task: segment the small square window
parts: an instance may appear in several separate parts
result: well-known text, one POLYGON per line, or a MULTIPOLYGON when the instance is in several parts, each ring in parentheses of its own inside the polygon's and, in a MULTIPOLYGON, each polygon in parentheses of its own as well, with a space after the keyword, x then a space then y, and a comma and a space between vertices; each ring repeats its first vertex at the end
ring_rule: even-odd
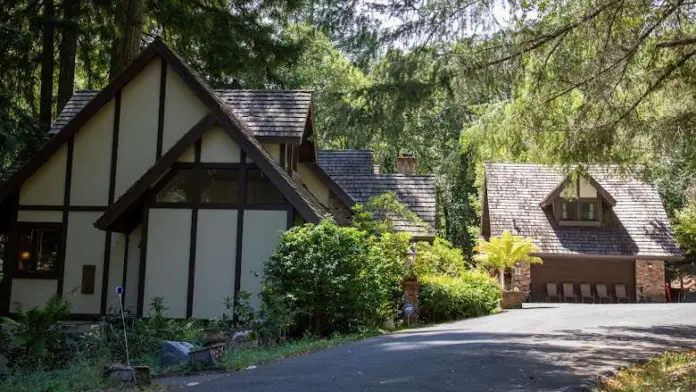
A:
POLYGON ((253 169, 255 170, 247 170, 246 202, 249 204, 283 204, 285 200, 282 194, 274 184, 259 170, 253 169))
POLYGON ((193 201, 196 190, 196 183, 193 169, 182 169, 176 173, 163 189, 158 192, 156 196, 156 202, 165 203, 185 203, 193 201))
POLYGON ((58 272, 58 261, 60 245, 60 235, 61 231, 60 227, 36 227, 24 226, 19 229, 18 236, 17 271, 21 273, 40 274, 53 274, 58 272))
POLYGON ((577 211, 576 206, 576 202, 568 200, 562 200, 561 205, 561 220, 567 220, 571 221, 576 220, 576 215, 577 211))
POLYGON ((236 169, 205 169, 202 173, 201 203, 237 203, 239 196, 239 188, 238 183, 239 171, 236 169))

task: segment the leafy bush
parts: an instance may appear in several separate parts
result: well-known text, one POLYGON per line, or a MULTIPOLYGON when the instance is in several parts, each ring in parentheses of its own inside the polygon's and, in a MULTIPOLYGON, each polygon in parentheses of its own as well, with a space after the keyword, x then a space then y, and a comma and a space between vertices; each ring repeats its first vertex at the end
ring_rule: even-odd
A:
POLYGON ((420 318, 426 321, 437 322, 460 319, 468 317, 475 317, 490 314, 496 309, 501 298, 501 290, 499 285, 485 273, 474 271, 468 271, 457 277, 429 275, 420 277, 420 292, 419 296, 420 308, 420 318))
POLYGON ((372 197, 364 204, 357 203, 352 207, 353 215, 351 219, 352 226, 370 235, 380 236, 385 233, 394 231, 394 220, 402 221, 427 228, 427 224, 405 205, 399 202, 397 195, 392 192, 387 192, 380 195, 372 197))
POLYGON ((55 296, 49 299, 44 305, 27 309, 17 308, 17 320, 3 317, 3 322, 9 326, 10 348, 7 350, 11 361, 16 365, 28 368, 41 368, 46 365, 56 366, 64 363, 67 358, 63 358, 64 354, 65 332, 56 323, 69 315, 71 307, 70 303, 55 296))
POLYGON ((441 237, 436 237, 432 245, 426 242, 419 242, 415 244, 415 249, 417 253, 415 268, 416 276, 433 275, 443 275, 455 277, 467 271, 468 267, 461 250, 457 248, 453 248, 451 243, 441 237))
POLYGON ((382 235, 370 238, 370 252, 376 268, 375 273, 380 282, 379 286, 381 295, 388 299, 384 302, 379 312, 382 320, 395 318, 402 304, 402 282, 406 276, 412 276, 414 272, 407 268, 407 254, 409 249, 412 236, 408 233, 382 233, 382 235))
POLYGON ((392 268, 384 265, 384 258, 377 252, 371 250, 371 244, 365 233, 350 227, 339 227, 331 220, 325 220, 316 225, 308 224, 292 228, 281 236, 279 244, 265 268, 265 285, 262 299, 267 304, 271 298, 281 298, 293 313, 293 332, 309 332, 324 335, 330 332, 355 330, 359 326, 376 324, 381 317, 380 312, 387 306, 389 289, 384 289, 382 272, 392 268))

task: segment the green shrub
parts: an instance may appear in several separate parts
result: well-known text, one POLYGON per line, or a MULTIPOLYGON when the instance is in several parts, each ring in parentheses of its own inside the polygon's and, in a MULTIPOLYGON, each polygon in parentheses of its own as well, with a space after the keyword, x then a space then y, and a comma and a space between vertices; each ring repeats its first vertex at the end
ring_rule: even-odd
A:
POLYGON ((490 314, 497 308, 501 295, 501 290, 496 281, 484 273, 476 271, 468 271, 457 277, 427 275, 419 278, 420 286, 419 300, 420 304, 420 316, 424 321, 439 322, 479 316, 490 314))
POLYGON ((436 237, 432 245, 426 242, 419 242, 415 244, 415 249, 417 253, 415 271, 417 276, 434 275, 443 275, 455 277, 465 272, 469 267, 462 253, 461 249, 454 248, 451 243, 444 239, 436 237))
POLYGON ((379 252, 372 251, 371 242, 365 233, 350 227, 340 227, 330 220, 325 220, 316 225, 308 224, 292 228, 282 235, 279 244, 265 268, 263 300, 266 304, 272 298, 282 298, 294 315, 293 332, 302 333, 306 331, 323 335, 337 331, 341 332, 355 330, 362 325, 373 325, 379 321, 388 299, 389 288, 383 286, 384 278, 381 274, 391 268, 384 265, 384 259, 379 252))
POLYGON ((57 366, 64 363, 70 353, 65 352, 65 343, 66 339, 65 332, 57 323, 69 315, 71 306, 69 302, 63 300, 56 296, 52 296, 44 305, 24 310, 18 307, 16 320, 8 318, 2 318, 3 322, 9 327, 10 345, 8 352, 11 361, 16 365, 27 368, 36 369, 46 366, 57 366))

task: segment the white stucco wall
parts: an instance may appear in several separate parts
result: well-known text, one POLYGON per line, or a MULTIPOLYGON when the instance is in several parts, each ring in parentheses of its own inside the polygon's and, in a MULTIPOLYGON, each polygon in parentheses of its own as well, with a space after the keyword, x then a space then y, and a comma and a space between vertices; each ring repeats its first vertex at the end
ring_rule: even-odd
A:
POLYGON ((20 187, 20 205, 63 205, 65 189, 65 179, 67 159, 67 145, 64 145, 32 176, 20 187))
POLYGON ((45 222, 62 223, 62 211, 46 211, 24 210, 18 210, 18 222, 45 222))
POLYGON ((96 206, 106 206, 108 202, 108 195, 110 176, 111 153, 115 103, 113 98, 79 130, 75 136, 72 168, 70 205, 96 206))
POLYGON ((140 73, 123 88, 121 95, 121 108, 120 115, 118 157, 116 176, 115 195, 116 199, 132 185, 155 162, 157 146, 157 137, 161 64, 160 59, 153 59, 140 73))
POLYGON ((124 307, 134 313, 137 311, 138 285, 141 245, 141 226, 139 226, 130 233, 128 251, 126 286, 124 287, 125 295, 124 307))
POLYGON ((100 313, 105 237, 106 233, 95 228, 93 223, 101 216, 100 212, 73 212, 69 213, 68 221, 63 290, 63 297, 72 303, 72 313, 78 313, 93 314, 100 313), (82 272, 83 265, 96 265, 95 284, 95 294, 81 294, 82 272))
POLYGON ((118 298, 115 290, 117 286, 123 286, 123 276, 124 258, 126 238, 126 234, 116 233, 112 233, 111 244, 110 262, 109 269, 107 295, 107 312, 117 311, 119 308, 118 298))
POLYGON ((57 294, 57 280, 51 279, 12 279, 10 311, 14 312, 18 303, 22 309, 26 309, 42 305, 51 297, 57 294))
POLYGON ((281 232, 285 231, 287 226, 287 211, 259 210, 246 210, 244 214, 243 231, 241 281, 241 290, 249 292, 252 296, 252 305, 258 307, 260 303, 258 296, 262 288, 262 284, 264 264, 269 258, 276 246, 281 232))
POLYGON ((197 228, 196 265, 194 283, 193 316, 197 318, 219 318, 225 310, 223 303, 225 297, 233 298, 234 292, 237 226, 238 211, 234 210, 199 210, 197 228))
POLYGON ((146 267, 143 311, 145 315, 150 309, 150 303, 153 297, 163 297, 164 305, 169 308, 167 312, 168 317, 177 318, 185 318, 186 312, 189 256, 192 212, 188 209, 164 209, 154 208, 149 211, 146 267))
POLYGON ((280 144, 273 144, 265 143, 260 145, 273 157, 276 162, 280 163, 280 144))
POLYGON ((164 132, 163 137, 163 155, 173 145, 201 119, 204 117, 208 110, 206 106, 198 98, 195 93, 177 73, 170 67, 168 67, 167 74, 165 102, 164 132))
POLYGON ((201 162, 213 162, 236 163, 240 162, 240 150, 238 146, 226 132, 219 127, 215 126, 204 134, 201 145, 201 162))
POLYGON ((579 197, 584 198, 594 198, 597 196, 597 192, 595 188, 582 176, 579 176, 579 193, 580 191, 579 197))
POLYGON ((192 163, 195 161, 195 148, 192 146, 183 154, 177 159, 177 162, 181 162, 192 163))
POLYGON ((329 203, 330 192, 328 186, 322 182, 304 163, 298 163, 296 173, 299 177, 301 182, 307 186, 307 188, 324 206, 328 207, 329 203))

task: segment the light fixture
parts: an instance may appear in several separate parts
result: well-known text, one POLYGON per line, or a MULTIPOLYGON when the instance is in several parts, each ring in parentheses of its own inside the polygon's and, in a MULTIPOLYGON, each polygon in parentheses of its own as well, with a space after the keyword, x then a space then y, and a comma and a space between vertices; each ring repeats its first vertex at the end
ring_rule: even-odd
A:
POLYGON ((407 266, 411 274, 413 275, 415 271, 415 262, 417 257, 417 253, 413 246, 410 246, 407 252, 407 266))
POLYGON ((31 253, 28 251, 21 251, 19 257, 20 255, 20 260, 25 261, 29 260, 31 256, 31 253))

